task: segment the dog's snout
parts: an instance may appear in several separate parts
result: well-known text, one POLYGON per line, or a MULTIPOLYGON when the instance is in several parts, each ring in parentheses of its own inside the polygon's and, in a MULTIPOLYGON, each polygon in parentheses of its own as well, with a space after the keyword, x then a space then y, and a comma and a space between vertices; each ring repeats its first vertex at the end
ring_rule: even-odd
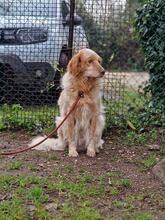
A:
POLYGON ((101 73, 102 76, 104 76, 105 72, 105 70, 102 70, 101 73))

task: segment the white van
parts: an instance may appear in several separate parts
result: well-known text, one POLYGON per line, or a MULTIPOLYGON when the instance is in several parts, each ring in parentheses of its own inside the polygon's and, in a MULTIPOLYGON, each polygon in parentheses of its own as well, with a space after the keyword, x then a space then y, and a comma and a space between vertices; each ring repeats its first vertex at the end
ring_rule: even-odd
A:
MULTIPOLYGON (((36 82, 35 91, 42 92, 46 88, 48 84, 52 84, 52 82, 57 82, 53 85, 58 89, 60 76, 56 66, 66 67, 68 60, 68 52, 67 48, 69 31, 69 2, 66 0, 0 0, 0 84, 1 88, 0 95, 0 99, 3 99, 4 95, 2 94, 3 86, 6 90, 8 86, 15 86, 25 88, 27 84, 28 86, 33 83, 30 82, 36 82), (4 83, 9 81, 13 81, 8 85, 4 83), (7 80, 8 77, 11 80, 7 80), (42 83, 39 83, 41 79, 42 83)), ((84 47, 88 47, 88 41, 87 43, 85 32, 82 26, 82 18, 75 14, 74 19, 74 50, 78 50, 84 47)))

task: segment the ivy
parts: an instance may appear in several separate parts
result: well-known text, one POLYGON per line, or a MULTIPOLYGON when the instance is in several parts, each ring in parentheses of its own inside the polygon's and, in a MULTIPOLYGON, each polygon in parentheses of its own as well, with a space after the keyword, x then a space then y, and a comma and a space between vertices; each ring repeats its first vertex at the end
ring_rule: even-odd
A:
POLYGON ((165 107, 165 0, 150 0, 141 8, 137 10, 135 21, 135 28, 139 38, 141 44, 144 51, 146 66, 150 74, 150 78, 149 83, 145 89, 146 93, 151 93, 152 97, 152 102, 155 107, 158 105, 165 107))

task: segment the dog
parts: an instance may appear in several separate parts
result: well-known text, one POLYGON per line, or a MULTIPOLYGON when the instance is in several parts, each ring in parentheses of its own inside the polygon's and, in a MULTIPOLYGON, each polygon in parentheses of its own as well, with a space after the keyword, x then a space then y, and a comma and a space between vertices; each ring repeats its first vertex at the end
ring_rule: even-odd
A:
MULTIPOLYGON (((105 122, 104 112, 104 108, 102 104, 101 97, 101 84, 105 71, 101 64, 102 60, 100 56, 97 53, 90 49, 85 48, 80 50, 77 54, 73 56, 69 63, 68 62, 67 70, 62 79, 62 91, 59 98, 58 103, 60 112, 60 116, 56 118, 56 126, 60 123, 68 112, 73 104, 77 98, 79 93, 83 93, 83 98, 81 98, 76 108, 64 123, 59 129, 57 133, 58 139, 50 138, 46 140, 46 141, 35 148, 37 150, 49 151, 50 150, 63 150, 68 146, 69 156, 73 157, 77 157, 80 149, 86 150, 88 157, 94 157, 99 151, 103 146, 102 134, 105 122)), ((31 146, 42 140, 45 136, 34 138, 30 145, 31 146)))

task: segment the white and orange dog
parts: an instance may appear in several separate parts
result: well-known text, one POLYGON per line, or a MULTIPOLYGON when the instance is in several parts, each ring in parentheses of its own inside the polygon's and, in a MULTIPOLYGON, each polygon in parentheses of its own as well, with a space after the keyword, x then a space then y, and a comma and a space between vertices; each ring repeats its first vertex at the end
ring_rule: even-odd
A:
MULTIPOLYGON (((83 148, 83 149, 87 150, 87 156, 94 157, 99 150, 99 148, 102 148, 103 140, 101 139, 104 126, 104 111, 101 99, 101 79, 105 72, 104 68, 101 65, 101 60, 100 56, 93 51, 89 49, 81 49, 77 54, 73 56, 68 65, 67 70, 62 79, 62 91, 58 101, 60 112, 60 116, 56 118, 56 124, 58 125, 62 120, 70 109, 72 105, 77 98, 79 92, 83 92, 84 96, 85 97, 81 98, 76 109, 69 117, 58 131, 58 139, 50 138, 46 140, 46 141, 34 149, 38 150, 48 151, 51 150, 64 150, 67 146, 69 151, 69 156, 74 157, 78 157, 78 151, 83 148)), ((30 147, 31 146, 42 140, 45 137, 37 137, 30 143, 30 147)))

